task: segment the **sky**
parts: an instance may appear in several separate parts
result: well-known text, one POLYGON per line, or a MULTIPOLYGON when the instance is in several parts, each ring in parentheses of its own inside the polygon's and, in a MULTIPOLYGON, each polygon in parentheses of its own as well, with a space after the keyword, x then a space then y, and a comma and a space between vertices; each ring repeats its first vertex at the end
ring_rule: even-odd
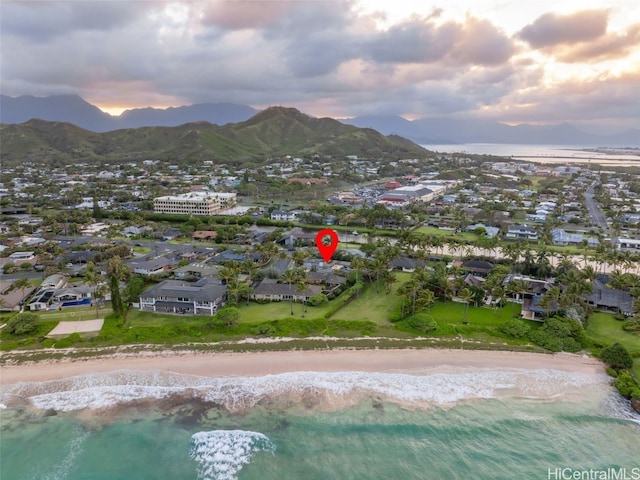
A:
POLYGON ((498 0, 449 1, 377 0, 228 0, 192 1, 130 0, 0 1, 0 92, 8 96, 75 94, 113 115, 126 109, 149 106, 161 108, 207 102, 230 102, 264 108, 274 104, 295 107, 310 115, 341 118, 365 115, 400 115, 408 119, 428 117, 483 118, 512 124, 569 122, 607 133, 640 126, 640 3, 636 0, 546 0, 524 1, 498 0))

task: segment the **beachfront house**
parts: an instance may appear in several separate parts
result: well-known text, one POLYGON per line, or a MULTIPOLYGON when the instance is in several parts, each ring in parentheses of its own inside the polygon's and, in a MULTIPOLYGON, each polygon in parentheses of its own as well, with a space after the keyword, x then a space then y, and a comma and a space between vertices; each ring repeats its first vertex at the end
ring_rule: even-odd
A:
POLYGON ((204 278, 196 282, 192 283, 176 280, 166 280, 148 289, 140 295, 139 310, 144 311, 150 311, 154 312, 195 315, 214 315, 219 307, 223 304, 227 297, 226 287, 216 279, 204 278))
POLYGON ((264 278, 254 289, 251 298, 258 301, 285 301, 306 302, 313 296, 322 292, 322 286, 318 285, 309 285, 302 291, 298 290, 297 286, 286 283, 279 283, 276 279, 264 278))

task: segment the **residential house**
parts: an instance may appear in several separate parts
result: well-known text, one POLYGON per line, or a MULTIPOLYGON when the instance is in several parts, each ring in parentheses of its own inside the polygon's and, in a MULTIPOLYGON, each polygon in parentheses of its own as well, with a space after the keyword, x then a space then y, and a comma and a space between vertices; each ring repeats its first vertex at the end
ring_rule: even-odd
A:
POLYGON ((614 242, 616 249, 623 251, 640 252, 640 239, 636 239, 619 237, 614 242))
POLYGON ((192 239, 195 241, 215 241, 217 237, 217 232, 215 231, 205 231, 197 230, 199 231, 194 231, 192 234, 192 239))
POLYGON ((484 229, 486 234, 486 237, 491 238, 492 238, 499 234, 500 230, 498 227, 496 227, 488 226, 482 223, 475 223, 477 224, 467 226, 466 229, 467 231, 472 232, 480 228, 484 229))
POLYGON ((203 278, 197 282, 192 283, 176 280, 166 280, 150 288, 140 295, 139 307, 141 311, 148 311, 168 313, 198 315, 213 315, 226 299, 227 293, 226 288, 217 280, 203 278))
MULTIPOLYGON (((569 245, 582 245, 585 238, 582 234, 578 233, 570 233, 562 229, 551 229, 552 241, 553 245, 560 245, 564 246, 569 245)), ((595 246, 599 243, 596 239, 590 238, 586 240, 590 246, 593 246, 595 241, 595 246)))
POLYGON ((491 263, 486 261, 478 260, 470 260, 462 263, 461 268, 472 273, 483 277, 487 275, 495 266, 491 263))
POLYGON ((60 308, 87 305, 91 304, 91 287, 86 284, 78 284, 60 289, 55 291, 52 297, 52 302, 60 308))
POLYGON ((628 292, 609 287, 609 276, 605 274, 598 274, 592 283, 592 293, 585 296, 585 300, 591 305, 599 309, 615 312, 619 312, 625 315, 629 316, 633 315, 633 298, 628 292))
POLYGON ((308 285, 304 291, 299 291, 296 285, 290 285, 287 283, 279 283, 276 279, 264 278, 259 284, 255 286, 251 298, 260 301, 284 301, 307 302, 313 296, 322 292, 322 287, 318 285, 308 285))
POLYGON ((414 272, 416 268, 421 268, 425 266, 424 262, 414 259, 407 257, 398 257, 390 261, 390 264, 393 269, 398 270, 405 272, 414 272))
POLYGON ((273 210, 270 215, 270 219, 276 221, 296 221, 298 218, 298 211, 288 211, 290 212, 279 210, 273 210))
POLYGON ((232 249, 228 249, 215 255, 211 260, 211 262, 216 263, 223 263, 233 261, 242 262, 250 258, 247 254, 242 253, 238 253, 232 249))
POLYGON ((552 282, 544 280, 536 279, 518 274, 511 274, 506 276, 503 282, 503 286, 508 290, 508 284, 516 280, 520 280, 524 281, 527 287, 526 291, 515 294, 511 297, 511 301, 522 304, 521 317, 532 320, 537 320, 544 311, 537 306, 540 299, 545 293, 553 287, 552 282))
POLYGON ((48 289, 60 289, 66 287, 67 283, 67 278, 63 275, 58 274, 54 274, 45 278, 41 284, 40 287, 41 290, 48 289))
POLYGON ((505 234, 505 238, 509 239, 524 240, 532 240, 534 241, 539 239, 539 235, 534 227, 526 225, 511 225, 505 234))
POLYGON ((137 260, 135 259, 127 262, 127 264, 132 270, 134 274, 147 275, 158 275, 170 271, 173 265, 173 264, 167 257, 158 257, 147 260, 137 260))

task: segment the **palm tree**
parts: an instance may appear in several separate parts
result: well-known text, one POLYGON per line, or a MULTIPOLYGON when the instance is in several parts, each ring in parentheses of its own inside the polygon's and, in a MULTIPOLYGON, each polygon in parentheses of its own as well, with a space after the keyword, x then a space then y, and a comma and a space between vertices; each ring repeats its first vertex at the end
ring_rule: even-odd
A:
MULTIPOLYGON (((365 261, 359 256, 355 256, 352 260, 350 265, 353 270, 354 270, 355 274, 355 282, 357 285, 359 278, 358 280, 359 273, 361 270, 365 265, 365 261)), ((356 297, 360 296, 359 295, 359 289, 356 293, 356 297)))
POLYGON ((387 261, 383 256, 378 255, 371 260, 368 264, 368 267, 372 274, 374 274, 376 278, 376 293, 379 293, 380 287, 380 277, 383 271, 387 270, 388 266, 387 261))
POLYGON ((236 265, 230 261, 229 263, 219 270, 218 276, 223 283, 228 284, 232 283, 237 282, 238 277, 240 272, 236 265))
POLYGON ((293 298, 292 285, 297 282, 298 277, 297 272, 293 269, 288 269, 281 275, 281 280, 282 280, 289 285, 290 297, 290 305, 291 307, 290 314, 293 315, 293 298))
POLYGON ((107 262, 107 269, 110 275, 112 307, 116 315, 123 315, 125 311, 121 296, 120 287, 120 281, 124 280, 129 275, 129 268, 122 263, 122 259, 118 256, 113 256, 107 262))
POLYGON ((252 279, 257 269, 256 265, 251 259, 247 259, 241 263, 241 271, 246 273, 252 279))
POLYGON ((435 299, 435 295, 431 290, 427 289, 422 289, 419 293, 415 301, 420 311, 421 310, 426 307, 429 313, 430 312, 430 308, 433 303, 435 299))
POLYGON ((515 314, 515 303, 519 303, 520 296, 528 291, 528 284, 525 280, 521 279, 511 280, 507 285, 506 292, 513 296, 514 300, 512 307, 512 316, 516 315, 515 314))
POLYGON ((387 269, 386 269, 381 272, 381 279, 383 284, 386 288, 386 292, 387 294, 391 293, 392 286, 396 279, 395 273, 394 272, 387 269))
POLYGON ((298 249, 293 253, 292 258, 296 266, 301 267, 304 263, 304 261, 307 257, 308 256, 306 251, 301 249, 298 249))
POLYGON ((25 303, 25 291, 29 286, 30 288, 30 283, 29 279, 25 278, 19 278, 13 283, 13 287, 22 291, 22 299, 21 297, 22 306, 21 311, 24 311, 26 306, 24 303, 25 303))
POLYGON ((459 292, 458 293, 458 297, 464 301, 465 303, 463 322, 464 324, 468 323, 467 318, 469 303, 473 300, 474 296, 473 292, 468 288, 466 287, 459 292))
POLYGON ((307 310, 307 305, 305 292, 307 289, 308 283, 308 279, 305 271, 299 268, 296 273, 296 288, 298 292, 302 294, 303 300, 302 299, 303 306, 303 310, 302 317, 304 317, 307 310))
POLYGON ((502 286, 498 285, 491 290, 491 294, 493 298, 494 304, 494 312, 497 313, 498 308, 498 304, 504 305, 506 298, 506 294, 505 290, 502 286))
POLYGON ((98 317, 99 311, 99 297, 101 298, 103 295, 99 288, 100 284, 100 278, 99 274, 96 270, 96 265, 92 262, 88 262, 85 271, 85 278, 87 283, 90 287, 92 292, 92 296, 96 309, 96 318, 98 317))

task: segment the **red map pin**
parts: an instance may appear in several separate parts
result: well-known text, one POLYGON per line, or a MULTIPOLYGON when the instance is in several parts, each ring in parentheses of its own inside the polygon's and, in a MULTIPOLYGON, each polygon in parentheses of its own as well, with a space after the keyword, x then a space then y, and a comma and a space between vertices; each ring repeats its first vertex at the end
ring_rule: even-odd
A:
POLYGON ((337 233, 331 229, 322 229, 316 236, 316 244, 320 254, 326 263, 328 264, 337 248, 339 241, 337 233))

